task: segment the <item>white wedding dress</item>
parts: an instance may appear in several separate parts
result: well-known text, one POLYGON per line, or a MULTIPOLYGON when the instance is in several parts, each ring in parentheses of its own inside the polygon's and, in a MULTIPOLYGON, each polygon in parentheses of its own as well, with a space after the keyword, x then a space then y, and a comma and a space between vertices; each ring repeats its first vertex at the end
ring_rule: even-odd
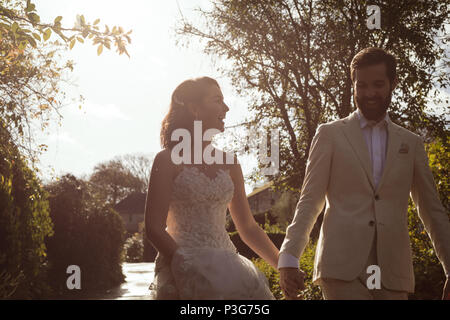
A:
POLYGON ((180 299, 233 300, 274 299, 265 276, 250 260, 238 254, 225 228, 226 220, 226 208, 233 196, 234 186, 228 171, 219 170, 215 178, 210 178, 195 167, 185 167, 174 180, 173 191, 167 221, 167 231, 173 238, 179 247, 175 253, 170 265, 164 256, 158 254, 155 263, 155 278, 150 288, 153 299, 180 299))

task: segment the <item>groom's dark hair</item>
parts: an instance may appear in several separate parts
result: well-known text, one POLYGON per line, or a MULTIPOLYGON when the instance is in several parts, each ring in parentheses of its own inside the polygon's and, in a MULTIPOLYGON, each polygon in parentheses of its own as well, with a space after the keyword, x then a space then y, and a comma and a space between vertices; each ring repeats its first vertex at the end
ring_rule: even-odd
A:
POLYGON ((351 75, 351 79, 354 84, 355 78, 355 71, 364 67, 375 65, 383 62, 386 66, 387 75, 392 85, 396 77, 396 59, 394 56, 383 49, 374 47, 369 47, 362 50, 356 54, 352 60, 350 67, 351 75))

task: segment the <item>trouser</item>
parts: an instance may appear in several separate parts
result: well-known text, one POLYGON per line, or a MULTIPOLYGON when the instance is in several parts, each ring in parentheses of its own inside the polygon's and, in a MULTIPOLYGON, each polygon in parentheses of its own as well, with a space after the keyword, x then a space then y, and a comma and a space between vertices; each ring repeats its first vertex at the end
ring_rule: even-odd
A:
POLYGON ((381 283, 381 289, 369 289, 367 285, 367 279, 372 275, 367 273, 367 267, 371 265, 377 265, 376 240, 376 234, 375 234, 372 246, 366 265, 356 279, 351 281, 347 281, 327 278, 319 280, 319 286, 321 287, 324 299, 329 300, 408 300, 408 293, 404 291, 396 291, 385 288, 381 283))

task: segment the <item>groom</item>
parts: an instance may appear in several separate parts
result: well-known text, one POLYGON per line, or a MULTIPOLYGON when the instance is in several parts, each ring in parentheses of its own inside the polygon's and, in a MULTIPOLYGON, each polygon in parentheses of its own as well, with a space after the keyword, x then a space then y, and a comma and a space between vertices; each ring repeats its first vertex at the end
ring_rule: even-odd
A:
POLYGON ((393 91, 397 84, 395 57, 380 48, 366 48, 355 55, 351 63, 351 76, 357 110, 346 118, 320 125, 312 142, 301 194, 293 220, 289 227, 279 255, 280 285, 287 299, 295 299, 299 290, 304 289, 304 274, 298 267, 298 260, 308 242, 311 229, 326 202, 326 207, 315 256, 314 283, 320 285, 325 299, 407 299, 408 292, 414 292, 414 277, 407 220, 408 200, 410 193, 435 249, 436 254, 443 266, 447 279, 444 289, 444 296, 448 298, 449 290, 448 280, 450 269, 450 225, 448 216, 438 197, 422 140, 419 136, 391 122, 387 112, 393 91), (379 266, 381 284, 380 288, 368 289, 367 279, 372 273, 367 274, 367 267, 373 265, 379 266))

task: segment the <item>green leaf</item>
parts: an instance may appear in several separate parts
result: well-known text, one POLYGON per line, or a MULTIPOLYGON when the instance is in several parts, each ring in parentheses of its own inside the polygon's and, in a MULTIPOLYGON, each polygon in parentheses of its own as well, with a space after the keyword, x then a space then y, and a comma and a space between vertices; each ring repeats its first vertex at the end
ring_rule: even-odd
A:
POLYGON ((16 33, 16 32, 19 27, 18 23, 16 22, 14 22, 11 27, 11 31, 14 33, 16 33))
POLYGON ((74 47, 76 40, 77 39, 72 39, 70 43, 69 48, 72 49, 74 47))
POLYGON ((93 24, 94 25, 98 24, 100 21, 100 19, 96 19, 93 24))
POLYGON ((26 41, 21 41, 18 47, 19 50, 24 50, 26 47, 28 42, 26 41))
POLYGON ((28 16, 30 20, 31 18, 32 23, 39 23, 40 21, 40 16, 34 13, 29 13, 28 16))
POLYGON ((39 41, 41 41, 41 38, 39 34, 35 33, 32 34, 35 39, 39 41))
POLYGON ((27 1, 27 6, 25 10, 25 12, 30 12, 35 10, 35 5, 30 2, 31 1, 27 1))
POLYGON ((45 41, 49 39, 51 35, 51 29, 49 28, 47 28, 44 32, 43 36, 44 40, 45 41))
POLYGON ((103 49, 103 44, 102 44, 98 46, 97 53, 99 55, 102 53, 103 49))
POLYGON ((64 17, 61 16, 59 16, 55 18, 54 21, 55 24, 59 23, 62 19, 64 17))
POLYGON ((31 36, 30 38, 29 36, 28 41, 32 46, 34 49, 36 46, 36 42, 31 36))
POLYGON ((83 38, 79 37, 77 37, 77 40, 82 43, 84 43, 84 42, 83 38))

